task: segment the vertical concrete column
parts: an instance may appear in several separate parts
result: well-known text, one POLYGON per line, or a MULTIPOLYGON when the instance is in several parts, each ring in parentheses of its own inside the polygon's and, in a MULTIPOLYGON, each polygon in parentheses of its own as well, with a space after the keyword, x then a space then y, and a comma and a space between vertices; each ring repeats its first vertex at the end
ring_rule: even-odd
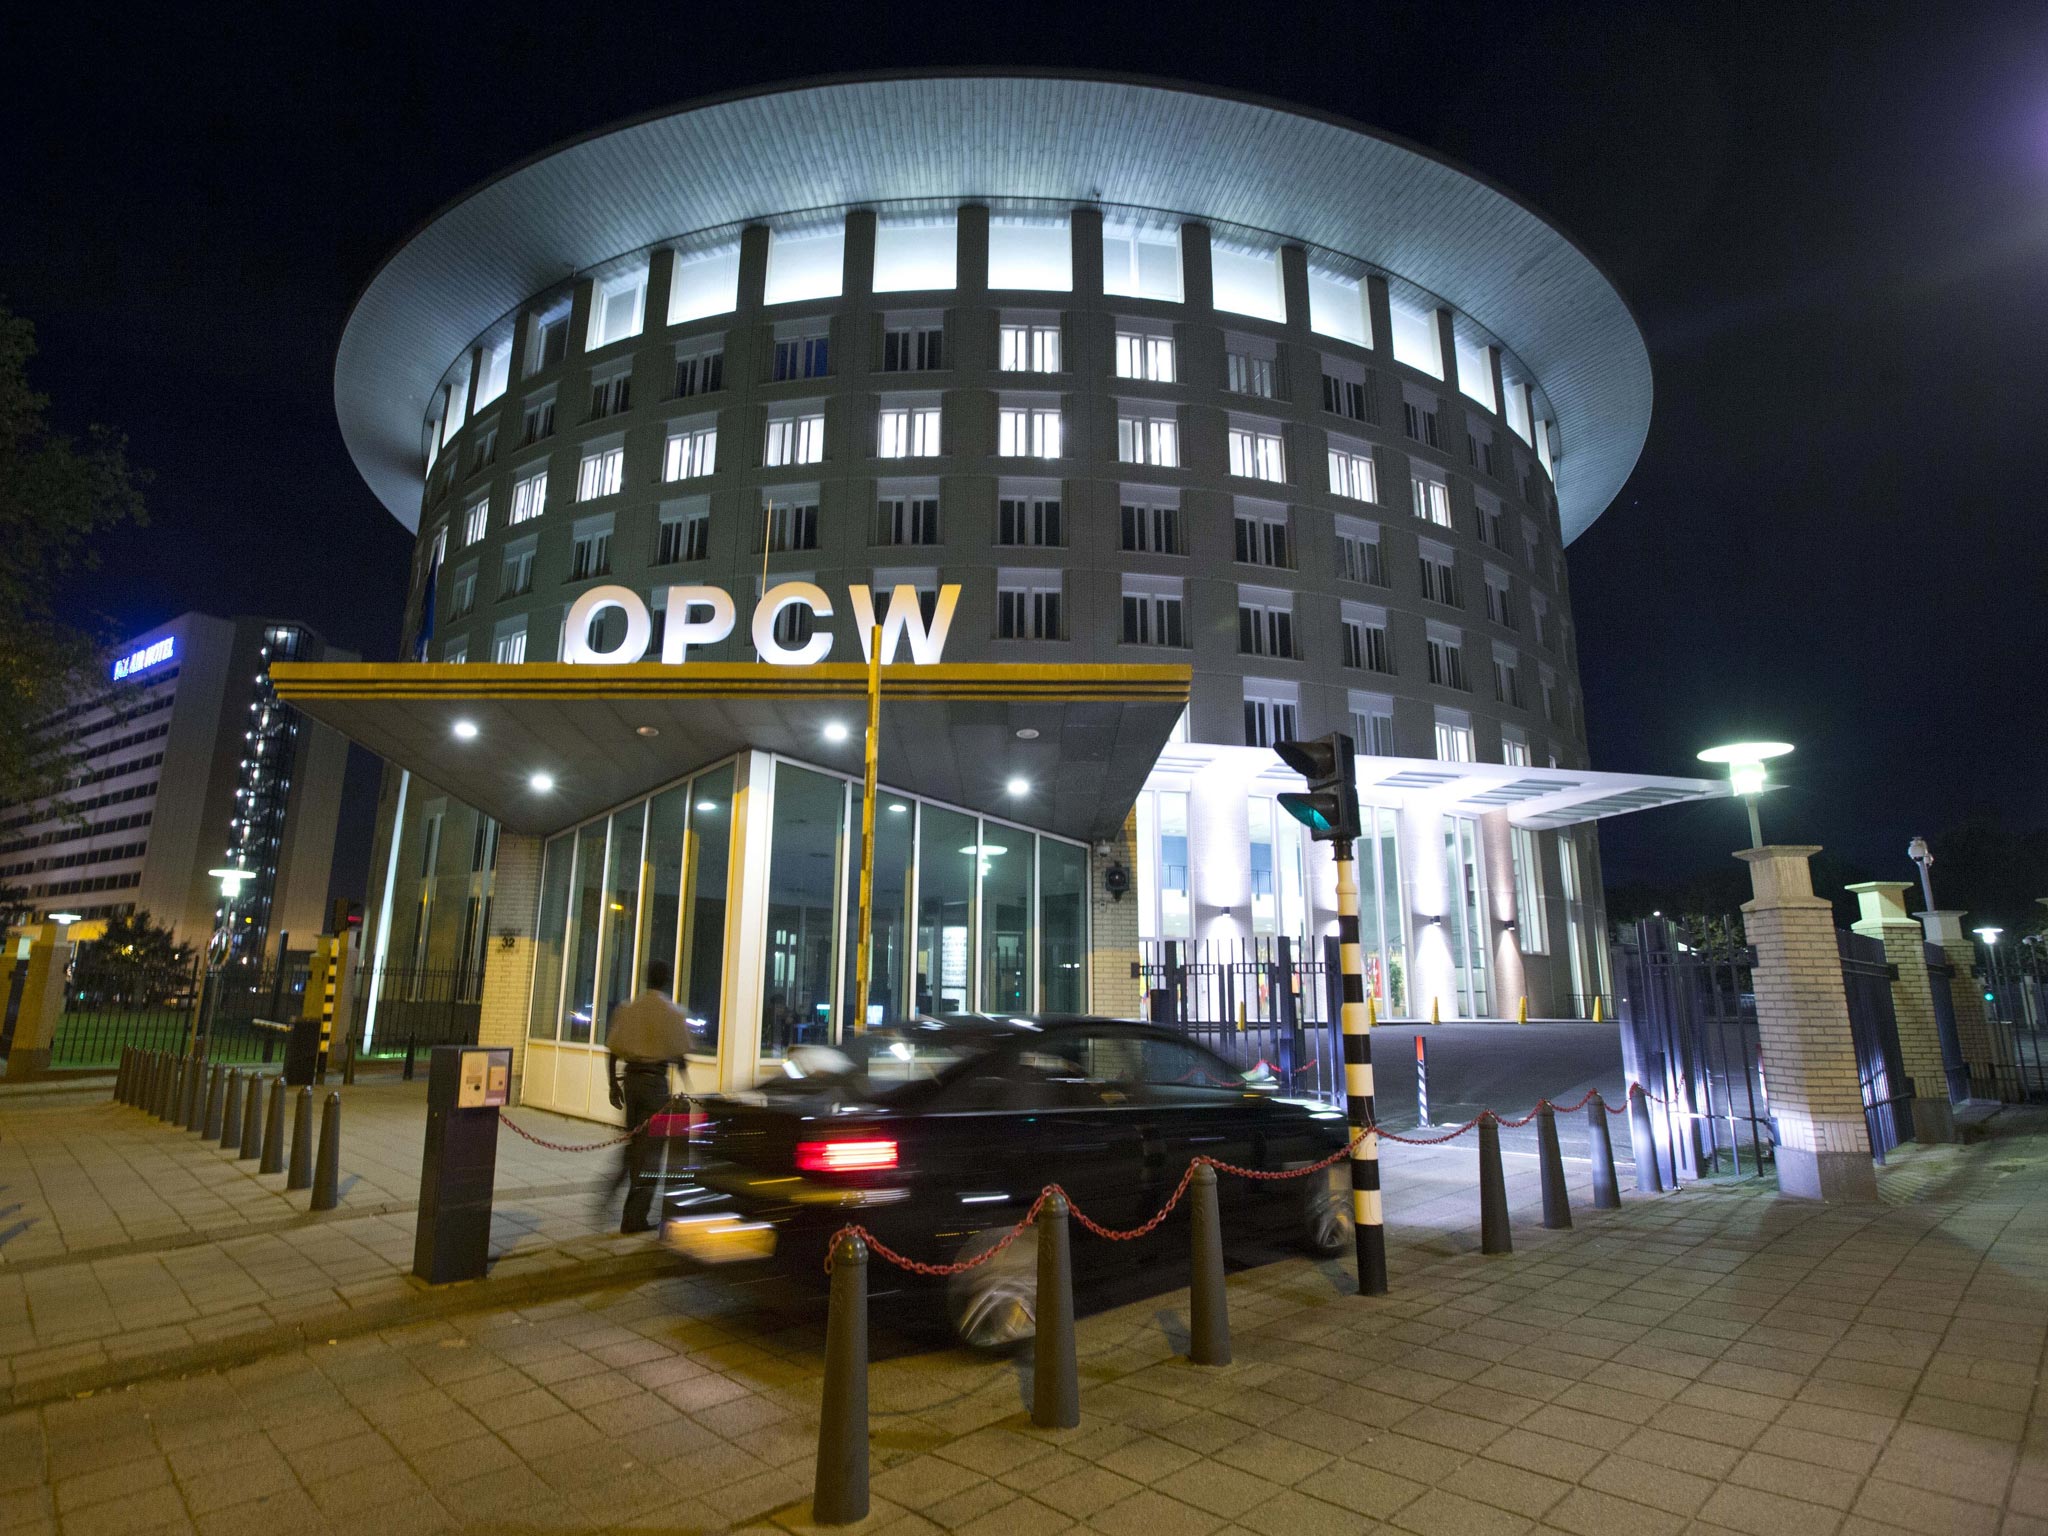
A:
POLYGON ((50 1067, 54 1037, 62 1016, 66 974, 73 946, 59 936, 59 925, 46 921, 29 929, 28 963, 7 1060, 6 1081, 23 1081, 43 1075, 50 1067))
POLYGON ((731 820, 731 845, 728 866, 726 966, 722 991, 716 1091, 733 1091, 754 1086, 761 1052, 764 966, 766 961, 770 863, 773 849, 773 759, 765 752, 749 750, 738 757, 731 820))
POLYGON ((848 213, 845 220, 842 262, 842 299, 849 307, 862 308, 872 296, 878 220, 876 213, 869 209, 857 209, 848 213))
POLYGON ((1384 276, 1369 274, 1366 279, 1366 293, 1371 333, 1369 339, 1373 350, 1381 355, 1381 362, 1392 363, 1391 304, 1388 284, 1384 276))
POLYGON ((987 298, 990 245, 990 210, 985 204, 964 204, 956 212, 956 288, 961 304, 984 304, 987 298))
POLYGON ((1487 346, 1485 353, 1492 383, 1495 415, 1505 419, 1507 413, 1506 398, 1506 386, 1500 349, 1495 346, 1487 346))
MULTIPOLYGON (((657 336, 666 329, 675 267, 675 249, 670 246, 662 246, 650 253, 647 287, 645 292, 642 322, 642 337, 657 336)), ((656 385, 665 396, 670 381, 663 378, 656 385)))
MULTIPOLYGON (((1492 1013, 1503 1018, 1515 1018, 1521 1001, 1529 996, 1530 984, 1520 939, 1523 924, 1538 925, 1541 920, 1539 913, 1524 913, 1518 908, 1511 826, 1505 810, 1485 812, 1479 819, 1483 867, 1486 872, 1492 933, 1485 936, 1494 979, 1492 1013)), ((1535 1012, 1545 1011, 1539 1002, 1535 1012)))
POLYGON ((1984 1006, 1975 947, 1963 928, 1963 910, 1935 910, 1919 914, 1927 941, 1940 947, 1954 971, 1950 990, 1958 1041, 1965 1064, 1970 1072, 1973 1098, 1983 1088, 1994 1098, 2001 1097, 2001 1072, 1986 1069, 2009 1067, 2012 1063, 2000 1030, 1995 1030, 1984 1006))
POLYGON ((1749 865, 1755 896, 1742 906, 1747 937, 1758 953, 1753 975, 1764 1074, 1779 1135, 1776 1159, 1781 1194, 1830 1201, 1874 1201, 1876 1188, 1855 1048, 1830 903, 1813 894, 1809 861, 1819 847, 1778 845, 1744 850, 1734 855, 1749 865))
POLYGON ((1440 354, 1447 401, 1456 401, 1460 390, 1458 362, 1455 343, 1455 322, 1451 311, 1439 308, 1434 312, 1438 330, 1440 354))
POLYGON ((1858 933, 1879 938, 1895 974, 1892 994, 1902 1068, 1915 1084, 1913 1105, 1915 1140, 1926 1143, 1954 1141, 1956 1137, 1925 957, 1923 930, 1905 911, 1904 898, 1911 885, 1903 881, 1867 881, 1845 887, 1857 896, 1862 912, 1852 928, 1858 933))
POLYGON ((1206 224, 1190 222, 1180 225, 1180 247, 1184 304, 1190 315, 1198 314, 1207 319, 1213 309, 1213 271, 1211 253, 1211 231, 1206 224))
POLYGON ((1116 837, 1107 841, 1107 854, 1099 843, 1089 860, 1090 958, 1090 1010, 1104 1016, 1134 1018, 1143 1016, 1143 985, 1132 973, 1140 957, 1139 920, 1141 894, 1137 888, 1137 815, 1133 809, 1116 837), (1112 864, 1120 864, 1130 878, 1130 885, 1120 900, 1112 897, 1105 887, 1105 874, 1112 864))
POLYGON ((1304 246, 1286 244, 1279 252, 1280 273, 1285 315, 1283 324, 1292 337, 1305 342, 1311 337, 1308 257, 1304 246))
POLYGON ((1072 248, 1072 290, 1075 295, 1087 298, 1099 298, 1102 292, 1103 276, 1103 236, 1104 218, 1100 208, 1079 207, 1072 210, 1070 221, 1072 248))
POLYGON ((478 1044, 511 1048, 514 1084, 522 1080, 529 1023, 544 842, 541 836, 500 829, 490 914, 494 932, 483 936, 485 955, 480 1002, 478 1044))

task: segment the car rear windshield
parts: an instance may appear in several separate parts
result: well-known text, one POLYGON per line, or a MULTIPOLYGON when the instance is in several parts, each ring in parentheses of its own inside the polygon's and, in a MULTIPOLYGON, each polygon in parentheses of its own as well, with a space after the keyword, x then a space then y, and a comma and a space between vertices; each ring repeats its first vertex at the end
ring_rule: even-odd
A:
POLYGON ((877 1098, 883 1099, 937 1081, 968 1060, 987 1054, 998 1042, 989 1036, 941 1028, 909 1025, 872 1031, 863 1037, 865 1048, 865 1075, 877 1098))

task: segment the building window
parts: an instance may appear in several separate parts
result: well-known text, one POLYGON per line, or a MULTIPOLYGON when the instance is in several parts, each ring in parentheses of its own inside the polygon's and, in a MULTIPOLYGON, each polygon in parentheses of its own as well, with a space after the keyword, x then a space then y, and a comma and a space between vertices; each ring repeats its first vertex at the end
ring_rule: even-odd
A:
POLYGON ((1120 331, 1115 334, 1115 375, 1121 378, 1171 383, 1176 379, 1174 340, 1170 335, 1120 331))
POLYGON ((1285 305, 1277 250, 1270 248, 1253 249, 1212 240, 1211 253, 1213 306, 1216 310, 1246 315, 1278 323, 1285 321, 1285 305))
POLYGON ((1453 353, 1456 362, 1460 392, 1491 410, 1499 408, 1494 393, 1492 369, 1486 344, 1454 337, 1453 353))
POLYGON ((913 326, 895 326, 885 329, 883 339, 883 372, 905 372, 937 370, 943 368, 943 327, 937 324, 921 324, 913 326))
POLYGON ((1516 622, 1509 579, 1504 573, 1488 570, 1485 577, 1487 617, 1493 622, 1507 628, 1515 628, 1516 622))
POLYGON ((1281 434, 1276 430, 1232 426, 1228 431, 1229 471, 1232 475, 1283 484, 1287 478, 1281 434))
POLYGON ((1360 753, 1378 756, 1395 756, 1393 709, 1391 698, 1352 692, 1349 699, 1354 746, 1360 753))
POLYGON ((512 627, 501 626, 493 638, 492 662, 503 664, 519 664, 525 660, 527 638, 525 620, 512 621, 512 627))
POLYGON ((1329 488, 1334 495, 1364 502, 1377 502, 1376 463, 1369 450, 1333 444, 1328 451, 1329 488))
POLYGON ((771 627, 771 634, 781 646, 788 648, 800 647, 809 641, 815 633, 817 616, 811 608, 804 604, 791 604, 778 611, 771 627))
POLYGON ((573 533, 570 581, 579 581, 610 574, 609 558, 612 527, 609 517, 598 522, 578 525, 573 533))
POLYGON ((1495 701, 1517 708, 1523 707, 1518 660, 1513 653, 1496 649, 1493 658, 1495 701))
POLYGON ((716 463, 717 430, 714 424, 681 428, 671 431, 665 446, 663 476, 664 481, 676 481, 714 474, 716 463))
POLYGON ((479 411, 502 396, 508 387, 511 365, 512 337, 506 336, 485 351, 481 359, 477 382, 475 406, 479 411))
POLYGON ((1547 912, 1542 896, 1542 879, 1535 834, 1531 829, 1510 826, 1510 844, 1514 869, 1516 934, 1519 947, 1526 954, 1548 954, 1547 912))
POLYGON ((478 431, 474 439, 471 467, 471 473, 477 473, 495 463, 497 455, 498 428, 495 422, 478 431))
POLYGON ((533 341, 525 374, 531 376, 560 364, 565 359, 570 311, 569 302, 563 301, 550 311, 535 318, 533 325, 533 341))
POLYGON ((554 429, 555 415, 555 399, 551 396, 526 403, 522 419, 522 445, 530 445, 551 435, 554 429))
POLYGON ((451 639, 443 646, 443 663, 454 665, 467 664, 468 643, 466 638, 451 639))
POLYGON ((1507 397, 1505 415, 1512 430, 1527 443, 1532 438, 1531 416, 1527 391, 1518 381, 1506 380, 1507 386, 1506 391, 1507 397))
POLYGON ((736 307, 739 269, 739 247, 736 241, 703 250, 676 254, 667 313, 667 323, 672 326, 733 311, 736 307))
POLYGON ((1355 610, 1347 606, 1342 619, 1343 645, 1343 663, 1346 667, 1389 675, 1394 673, 1389 631, 1384 613, 1355 610))
POLYGON ((769 417, 763 461, 766 467, 817 463, 823 461, 823 414, 817 413, 769 417))
POLYGON ((710 521, 708 507, 701 504, 662 509, 659 531, 656 564, 663 564, 706 559, 708 555, 710 521))
POLYGON ((1553 724, 1562 725, 1559 692, 1555 675, 1546 667, 1539 672, 1542 709, 1545 719, 1553 724))
POLYGON ((772 379, 777 382, 829 376, 829 343, 827 335, 819 333, 780 339, 775 342, 772 367, 772 379))
POLYGON ((1403 299, 1397 295, 1390 295, 1390 314, 1392 348, 1396 361, 1438 378, 1443 374, 1440 333, 1436 309, 1403 299))
POLYGON ((1479 502, 1475 508, 1480 535, 1483 542, 1505 554, 1506 550, 1503 514, 1498 507, 1491 507, 1479 502))
POLYGON ((616 446, 587 453, 579 463, 576 501, 582 502, 617 493, 621 489, 623 470, 623 447, 616 446))
POLYGON ((1178 648, 1185 647, 1182 592, 1179 580, 1167 578, 1125 577, 1122 591, 1122 639, 1124 644, 1178 648))
POLYGON ((1310 330, 1362 347, 1371 346, 1370 313, 1366 285, 1360 278, 1311 264, 1308 273, 1310 330))
POLYGON ((1124 551, 1178 556, 1184 553, 1179 505, 1127 498, 1121 504, 1121 547, 1124 551))
POLYGON ((472 504, 465 512, 463 541, 465 546, 474 545, 485 537, 488 525, 489 500, 487 496, 472 504))
POLYGON ((648 271, 644 264, 629 272, 594 284, 587 349, 594 350, 639 335, 641 331, 648 271))
POLYGON ((1282 596, 1271 594, 1249 594, 1240 588, 1238 608, 1239 654, 1291 659, 1296 656, 1293 640, 1291 603, 1282 596))
POLYGON ((1473 468, 1481 470, 1490 477, 1497 476, 1495 447, 1491 433, 1468 423, 1467 442, 1468 462, 1473 468))
POLYGON ((1162 228, 1104 222, 1103 231, 1103 290, 1106 295, 1134 297, 1180 303, 1183 297, 1179 232, 1177 227, 1162 228))
POLYGON ((451 621, 467 617, 475 610, 478 572, 476 565, 472 563, 464 567, 456 576, 452 585, 448 616, 451 621))
POLYGON ((1326 372, 1323 376, 1323 408, 1327 412, 1360 422, 1370 422, 1376 418, 1370 407, 1367 382, 1357 379, 1348 379, 1326 372))
POLYGON ((548 475, 544 468, 513 482, 508 519, 508 524, 515 525, 540 516, 545 509, 548 475))
POLYGON ((1063 543, 1061 524, 1061 500, 1056 496, 1004 496, 999 499, 996 543, 1005 546, 1058 547, 1063 543))
POLYGON ((878 455, 883 458, 930 457, 940 453, 940 408, 936 406, 886 407, 880 412, 878 455))
POLYGON ((770 305, 836 297, 842 292, 844 261, 844 220, 836 219, 826 225, 771 232, 763 302, 770 305))
POLYGON ((1404 405, 1404 428, 1408 438, 1424 443, 1433 448, 1441 448, 1437 411, 1423 406, 1412 400, 1405 400, 1404 405))
POLYGON ((998 588, 998 639, 1049 641, 1061 638, 1061 573, 1056 571, 1000 572, 998 588))
POLYGON ((593 382, 590 420, 597 420, 628 411, 631 401, 631 372, 622 372, 593 382))
POLYGON ((940 543, 939 520, 939 499, 936 494, 924 495, 886 495, 878 498, 875 544, 890 546, 934 545, 940 543))
POLYGON ((1414 513, 1416 517, 1448 529, 1452 526, 1447 482, 1430 477, 1416 476, 1411 478, 1411 489, 1414 513))
POLYGON ((1291 569, 1290 541, 1286 514, 1264 515, 1240 510, 1235 517, 1235 537, 1236 559, 1239 563, 1291 569))
POLYGON ((1057 407, 1035 407, 1006 406, 999 408, 999 456, 1056 459, 1061 456, 1061 413, 1057 407))
POLYGON ((1525 767, 1531 766, 1533 760, 1527 741, 1514 731, 1504 730, 1502 736, 1502 760, 1505 765, 1525 767))
POLYGON ((921 619, 928 626, 933 622, 937 609, 939 583, 937 571, 930 567, 917 568, 877 568, 873 571, 871 589, 879 603, 887 603, 898 586, 909 586, 914 590, 921 619))
POLYGON ((535 546, 533 540, 526 540, 505 550, 501 572, 499 599, 504 599, 524 595, 531 592, 535 546))
POLYGON ((1439 711, 1435 721, 1435 754, 1438 761, 1468 763, 1475 760, 1473 732, 1468 717, 1439 711))
POLYGON ((1004 323, 1000 328, 1000 368, 1007 372, 1058 373, 1061 367, 1061 332, 1058 324, 1034 322, 1004 323))
POLYGON ((938 218, 886 218, 877 222, 872 287, 873 292, 917 292, 955 288, 957 280, 957 234, 955 217, 948 215, 938 218))
POLYGON ((818 548, 818 507, 814 500, 771 500, 767 517, 769 553, 781 553, 811 550, 818 548))
POLYGON ((1297 735, 1297 702, 1295 692, 1286 685, 1247 680, 1244 686, 1244 711, 1245 745, 1256 747, 1271 747, 1276 741, 1296 739, 1297 735))
POLYGON ((1275 393, 1275 368, 1273 359, 1241 350, 1229 350, 1226 354, 1226 387, 1230 392, 1271 399, 1275 393))
POLYGON ((1377 586, 1387 586, 1377 527, 1340 519, 1336 526, 1336 574, 1341 579, 1377 586))
POLYGON ((1428 600, 1452 606, 1462 606, 1462 596, 1455 566, 1455 560, 1451 552, 1429 545, 1422 545, 1419 554, 1421 595, 1428 600))
POLYGON ((1165 467, 1179 467, 1177 418, 1170 412, 1160 414, 1127 406, 1121 409, 1118 418, 1118 457, 1121 462, 1150 464, 1165 467))
POLYGON ((723 386, 723 346, 709 350, 697 350, 677 355, 674 394, 678 398, 719 391, 723 386))
POLYGON ((1063 216, 997 216, 990 218, 988 287, 992 290, 1070 291, 1072 287, 1072 237, 1068 219, 1063 216))
POLYGON ((1454 632, 1440 631, 1432 627, 1427 643, 1429 681, 1433 684, 1462 691, 1469 691, 1462 647, 1462 638, 1454 632))

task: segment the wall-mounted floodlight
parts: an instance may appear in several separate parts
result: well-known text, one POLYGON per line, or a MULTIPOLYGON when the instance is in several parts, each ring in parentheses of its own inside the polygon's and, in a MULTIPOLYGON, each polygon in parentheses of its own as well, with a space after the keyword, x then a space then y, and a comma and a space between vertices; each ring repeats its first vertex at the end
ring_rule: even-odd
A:
POLYGON ((1698 761, 1725 764, 1728 768, 1733 792, 1744 799, 1747 808, 1753 847, 1762 847, 1762 842, 1756 800, 1767 786, 1767 761, 1791 753, 1794 749, 1791 744, 1780 742, 1740 742, 1710 748, 1698 753, 1698 761))

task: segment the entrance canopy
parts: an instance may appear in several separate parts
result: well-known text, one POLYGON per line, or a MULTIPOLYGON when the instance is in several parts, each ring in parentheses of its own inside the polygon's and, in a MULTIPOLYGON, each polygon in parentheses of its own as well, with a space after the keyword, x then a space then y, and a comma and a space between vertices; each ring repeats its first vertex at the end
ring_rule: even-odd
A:
MULTIPOLYGON (((558 831, 744 748, 789 754, 857 775, 862 766, 867 668, 856 663, 792 667, 755 663, 665 665, 277 663, 270 674, 281 699, 519 833, 558 831)), ((1184 665, 884 665, 879 774, 901 790, 1086 840, 1116 835, 1188 701, 1191 671, 1184 665)))

